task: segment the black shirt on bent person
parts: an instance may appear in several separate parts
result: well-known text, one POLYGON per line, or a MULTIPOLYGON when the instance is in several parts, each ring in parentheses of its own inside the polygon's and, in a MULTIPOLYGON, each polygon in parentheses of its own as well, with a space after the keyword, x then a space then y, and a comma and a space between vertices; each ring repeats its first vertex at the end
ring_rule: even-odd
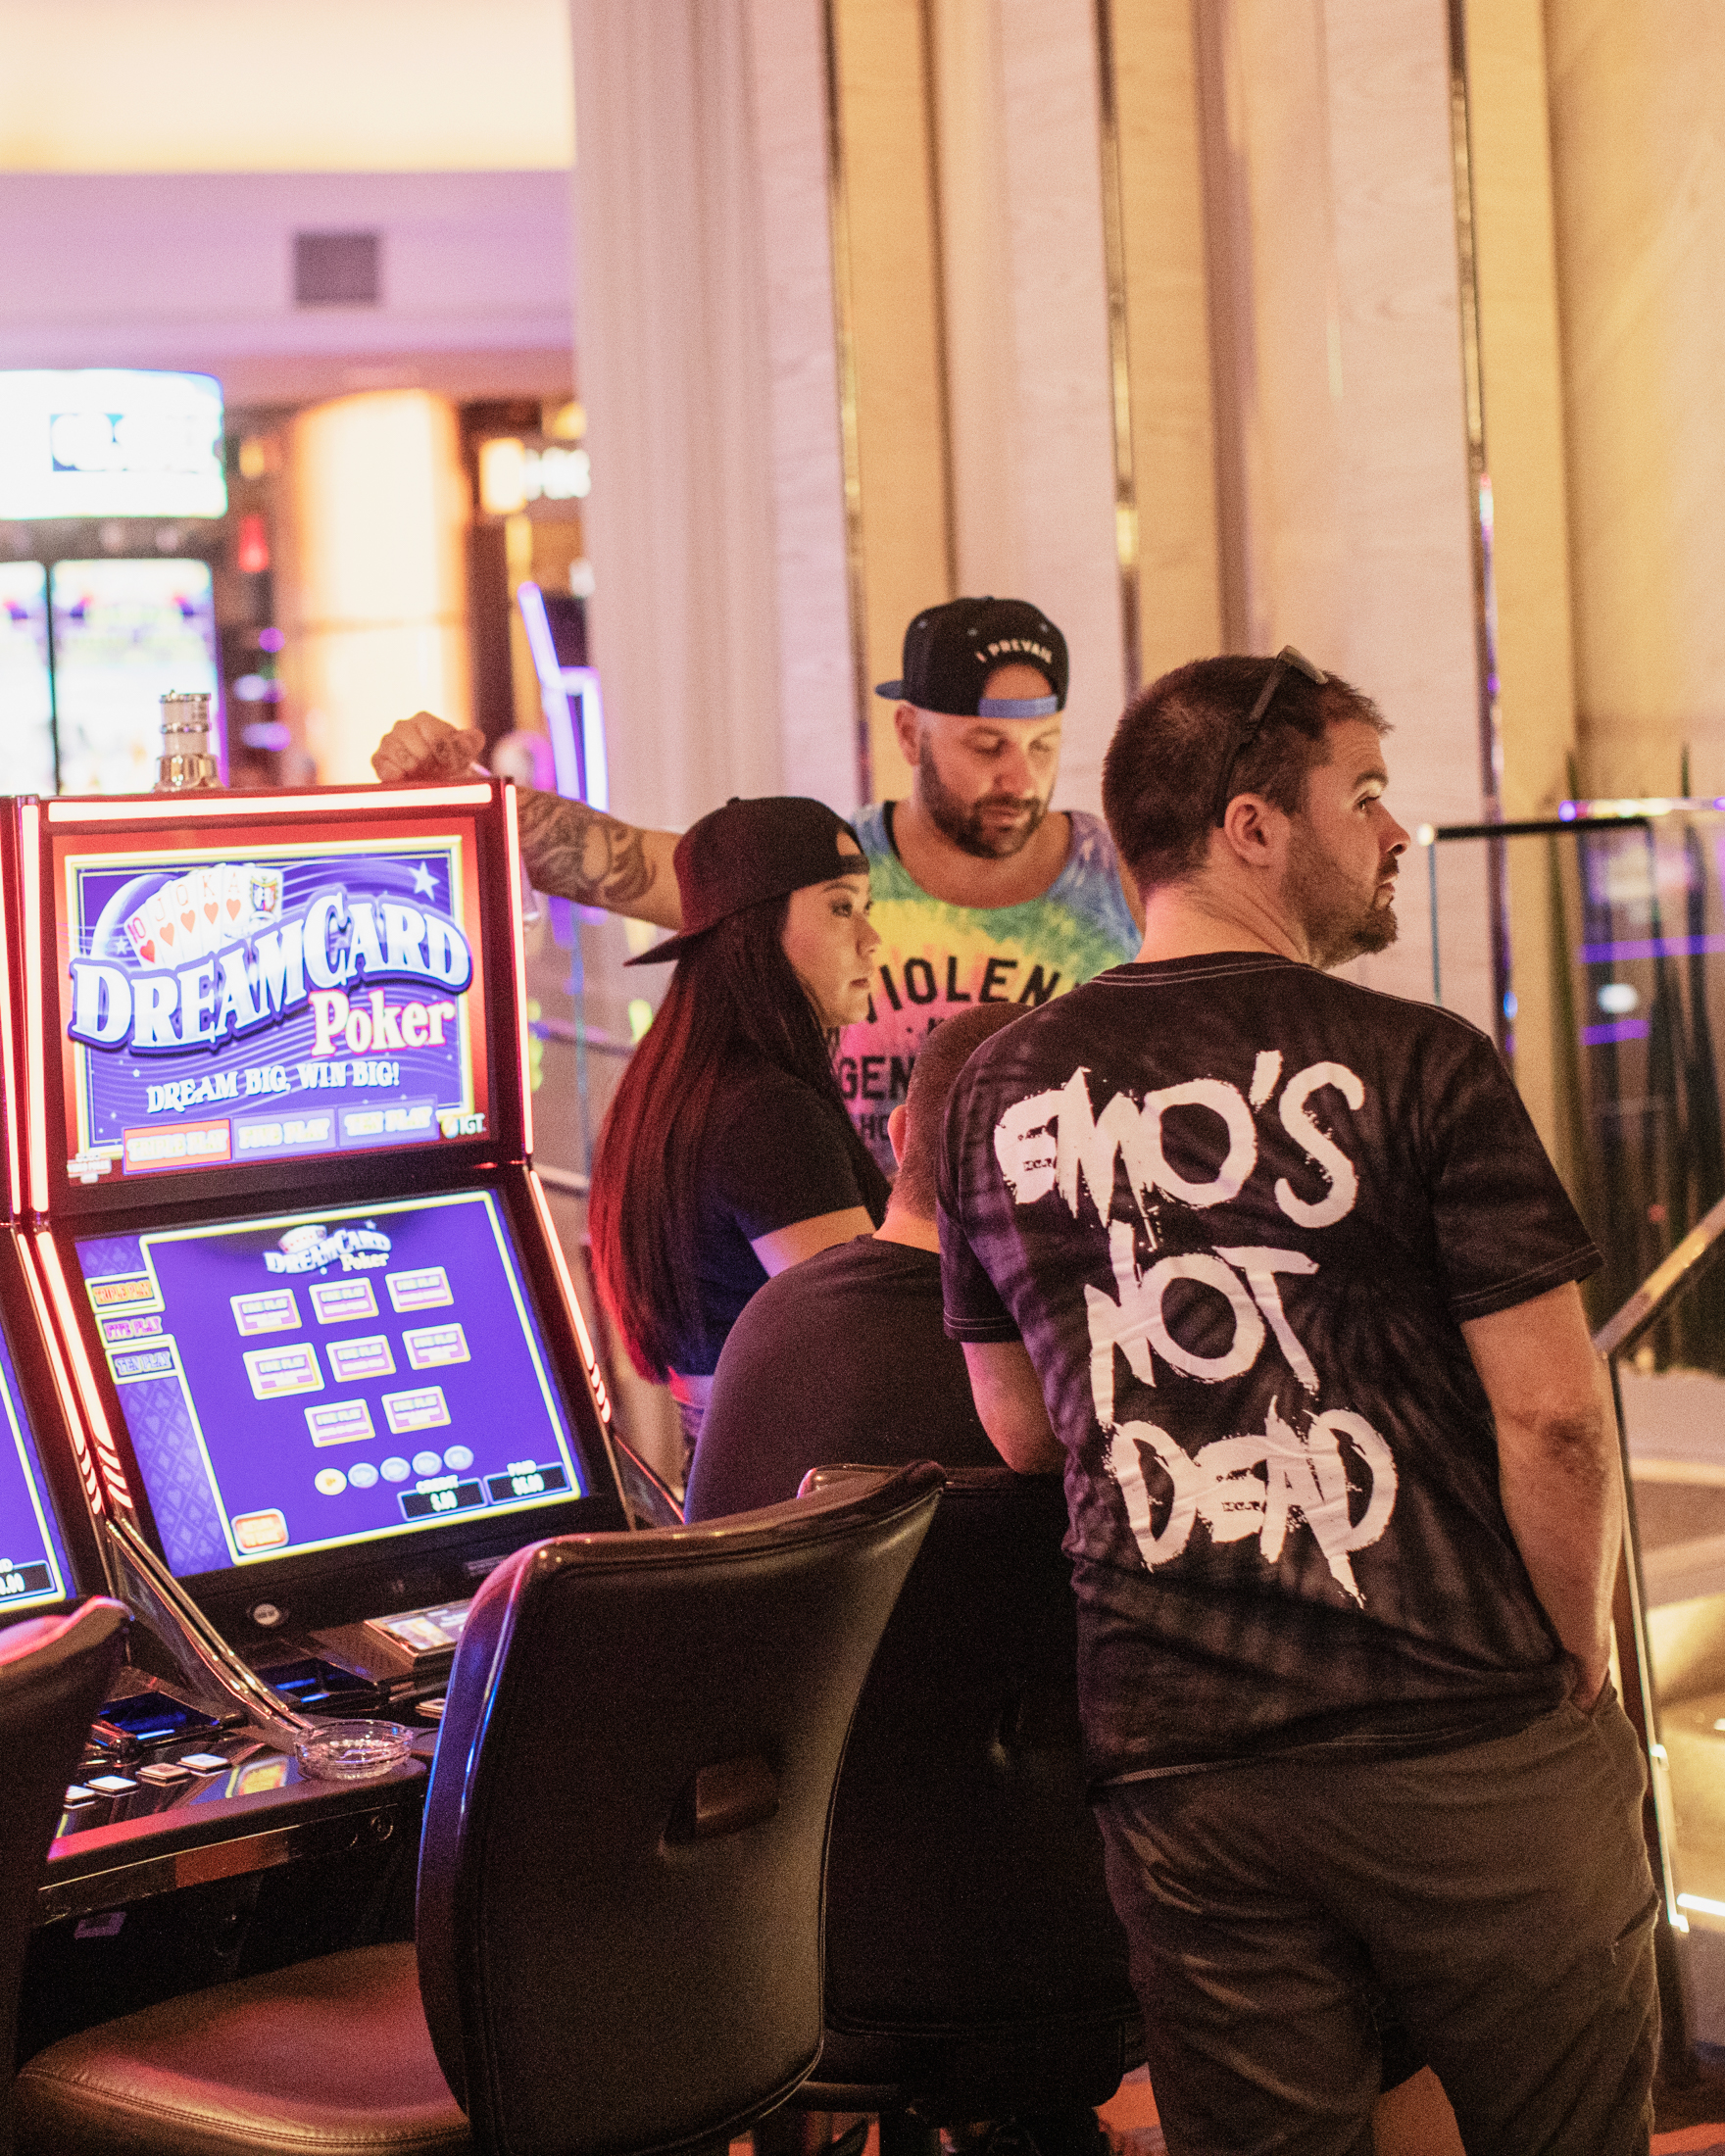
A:
POLYGON ((1388 997, 1266 954, 1240 953, 1117 967, 983 1043, 961 1075, 946 1128, 940 1193, 947 1329, 962 1341, 1024 1341, 1064 1451, 1087 1736, 1094 1773, 1112 1780, 1334 1738, 1376 1748, 1463 1741, 1523 1724, 1560 1701, 1570 1674, 1503 1512, 1493 1414, 1459 1327, 1588 1274, 1599 1261, 1490 1040, 1451 1012, 1388 997))
POLYGON ((895 1467, 925 1458, 949 1467, 1002 1466, 974 1408, 963 1351, 943 1328, 940 1259, 934 1251, 862 1235, 792 1266, 767 1283, 744 1309, 725 1344, 689 1476, 684 1514, 691 1522, 794 1498, 804 1475, 814 1466, 849 1463, 895 1467))
POLYGON ((804 1220, 861 1205, 877 1225, 883 1216, 890 1187, 871 1159, 851 1141, 844 1107, 772 1063, 737 1057, 723 1071, 712 1107, 700 1156, 697 1223, 689 1255, 702 1319, 694 1334, 678 1343, 670 1367, 684 1376, 711 1375, 737 1315, 770 1276, 751 1247, 754 1240, 804 1220))

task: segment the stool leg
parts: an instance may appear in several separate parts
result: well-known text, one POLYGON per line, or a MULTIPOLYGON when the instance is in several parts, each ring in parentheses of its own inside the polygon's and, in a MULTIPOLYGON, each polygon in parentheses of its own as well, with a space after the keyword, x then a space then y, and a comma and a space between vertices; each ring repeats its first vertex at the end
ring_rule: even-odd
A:
POLYGON ((752 2135, 756 2156, 819 2156, 833 2140, 833 2115, 826 2112, 798 2110, 790 2105, 782 2106, 757 2123, 752 2135))
POLYGON ((925 2126, 906 2112, 882 2113, 879 2119, 879 2156, 940 2156, 941 2140, 939 2130, 925 2126))

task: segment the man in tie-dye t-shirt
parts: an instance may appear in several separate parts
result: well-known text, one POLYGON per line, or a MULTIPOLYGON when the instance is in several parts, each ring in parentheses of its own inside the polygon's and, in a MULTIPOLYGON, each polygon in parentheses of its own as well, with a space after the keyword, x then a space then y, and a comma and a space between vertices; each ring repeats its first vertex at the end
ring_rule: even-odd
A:
MULTIPOLYGON (((876 690, 894 700, 897 737, 913 773, 909 799, 867 807, 851 819, 870 859, 872 921, 882 936, 868 1018, 844 1032, 836 1069, 856 1124, 887 1174, 894 1170, 885 1125, 894 1105, 904 1102, 915 1056, 932 1027, 957 1010, 997 1000, 1034 1007, 1134 956, 1140 944, 1135 906, 1103 821, 1083 811, 1050 811, 1069 674, 1065 638, 1039 609, 1021 600, 961 598, 918 613, 906 632, 902 677, 876 690)), ((536 888, 675 929, 682 925, 672 858, 677 834, 630 825, 574 801, 523 787, 518 792, 521 851, 536 888)), ((421 712, 392 728, 371 760, 385 783, 463 774, 483 739, 421 712)))
POLYGON ((1100 819, 1081 811, 1050 811, 1069 672, 1064 638, 1039 610, 1022 601, 967 598, 923 611, 905 634, 903 676, 876 691, 895 700, 897 739, 913 772, 909 800, 867 807, 852 820, 871 865, 871 923, 881 936, 868 1017, 845 1031, 836 1068, 860 1132, 890 1171, 886 1119, 906 1096, 915 1056, 933 1026, 961 1008, 990 1001, 1037 1005, 1136 954, 1139 933, 1111 840, 1100 819))

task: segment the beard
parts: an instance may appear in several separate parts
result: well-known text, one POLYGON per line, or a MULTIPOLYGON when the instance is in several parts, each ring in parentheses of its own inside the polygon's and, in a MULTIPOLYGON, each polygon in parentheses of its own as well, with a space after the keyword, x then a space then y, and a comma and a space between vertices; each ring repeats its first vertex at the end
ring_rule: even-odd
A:
POLYGON ((945 785, 936 762, 927 729, 921 735, 916 772, 920 801, 938 829, 963 853, 977 858, 1009 858, 1024 849, 1047 813, 1047 801, 1037 796, 1019 797, 991 793, 969 805, 945 785), (983 811, 1004 808, 1025 810, 1023 823, 1006 828, 989 826, 983 811))
POLYGON ((1374 905, 1375 893, 1365 898, 1331 858, 1319 849, 1301 817, 1294 822, 1285 898, 1290 914, 1301 924, 1312 953, 1313 965, 1328 971, 1357 956, 1383 952, 1398 939, 1399 925, 1392 901, 1374 905))

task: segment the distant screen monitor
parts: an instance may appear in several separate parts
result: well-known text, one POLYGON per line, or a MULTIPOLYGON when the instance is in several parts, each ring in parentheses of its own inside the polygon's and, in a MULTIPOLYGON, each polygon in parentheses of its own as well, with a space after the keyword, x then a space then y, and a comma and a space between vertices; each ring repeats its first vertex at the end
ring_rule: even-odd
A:
POLYGON ((74 1592, 73 1581, 8 1345, 0 1329, 0 1626, 25 1614, 68 1601, 74 1592))
POLYGON ((0 767, 6 792, 45 794, 55 791, 55 756, 48 639, 47 570, 37 562, 0 564, 0 767))
POLYGON ((502 1515, 583 1494, 567 1417, 528 1300, 504 1208, 491 1191, 468 1190, 371 1204, 79 1239, 77 1257, 165 1557, 177 1577, 218 1573, 279 1558, 416 1536, 451 1522, 502 1515))
POLYGON ((271 1170, 315 1157, 416 1149, 488 1135, 490 1110, 484 976, 480 962, 477 830, 472 817, 427 816, 418 828, 355 815, 303 821, 292 841, 185 825, 149 837, 85 829, 54 843, 58 997, 68 1173, 81 1183, 250 1166, 271 1170))
POLYGON ((0 371, 0 519, 77 519, 95 517, 221 517, 226 511, 222 390, 216 378, 199 373, 111 369, 0 371))
POLYGON ((149 792, 154 786, 161 748, 160 697, 173 691, 209 693, 212 701, 214 746, 220 749, 217 627, 210 566, 199 560, 145 560, 60 561, 52 569, 51 581, 60 792, 73 795, 149 792))

